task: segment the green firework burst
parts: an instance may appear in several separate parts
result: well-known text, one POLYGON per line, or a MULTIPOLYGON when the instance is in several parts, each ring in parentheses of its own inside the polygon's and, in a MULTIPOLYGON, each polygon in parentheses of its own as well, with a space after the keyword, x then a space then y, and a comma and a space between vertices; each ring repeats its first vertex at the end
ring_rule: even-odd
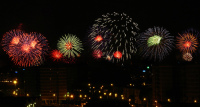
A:
POLYGON ((148 38, 147 43, 148 47, 155 45, 158 45, 160 42, 162 38, 161 36, 155 35, 153 36, 148 38))
POLYGON ((83 46, 82 43, 79 38, 76 37, 76 35, 68 34, 66 36, 66 33, 64 37, 63 35, 60 39, 59 41, 58 39, 57 47, 59 51, 60 49, 61 54, 62 52, 64 57, 67 56, 69 57, 67 58, 73 57, 80 56, 81 51, 83 50, 83 46))

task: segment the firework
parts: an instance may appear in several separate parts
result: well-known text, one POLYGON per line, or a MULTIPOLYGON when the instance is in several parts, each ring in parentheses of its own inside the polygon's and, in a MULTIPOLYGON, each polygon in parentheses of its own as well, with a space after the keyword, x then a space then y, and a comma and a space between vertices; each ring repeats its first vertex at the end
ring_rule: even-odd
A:
POLYGON ((169 36, 170 33, 165 29, 163 28, 157 27, 153 27, 155 28, 150 28, 145 31, 146 32, 141 33, 138 40, 138 44, 139 48, 141 48, 142 52, 141 50, 141 55, 145 58, 153 59, 155 61, 159 60, 159 61, 163 60, 165 56, 169 54, 169 53, 172 49, 174 44, 174 38, 173 36, 169 36))
POLYGON ((7 32, 3 35, 2 42, 2 46, 4 51, 8 52, 10 44, 11 45, 17 45, 19 43, 20 39, 20 38, 24 33, 24 32, 20 30, 14 30, 16 29, 12 30, 9 30, 11 31, 7 32))
POLYGON ((198 41, 197 36, 198 38, 199 34, 197 31, 193 30, 188 30, 184 33, 182 34, 178 34, 181 36, 177 37, 177 43, 176 45, 178 49, 182 52, 187 53, 194 53, 197 49, 198 45, 198 41))
POLYGON ((90 44, 91 42, 92 47, 90 47, 94 50, 97 50, 101 48, 106 45, 105 43, 107 42, 108 38, 107 38, 109 34, 108 30, 106 28, 99 26, 93 25, 94 26, 90 29, 89 40, 90 44))
POLYGON ((186 61, 192 61, 193 58, 191 53, 184 53, 183 55, 183 59, 186 61))
POLYGON ((113 12, 115 13, 108 13, 104 15, 102 15, 102 17, 97 19, 93 25, 91 29, 91 33, 89 35, 90 39, 91 37, 92 45, 92 49, 98 50, 96 49, 98 49, 102 51, 104 56, 108 59, 112 60, 113 62, 117 62, 131 59, 131 58, 134 52, 135 54, 137 50, 135 46, 136 42, 136 40, 135 38, 137 34, 137 31, 139 31, 138 24, 132 21, 132 17, 131 19, 127 14, 123 13, 119 13, 113 12), (122 55, 121 56, 120 58, 116 57, 114 57, 115 55, 113 54, 117 51, 120 51, 122 55), (108 57, 109 55, 109 59, 108 57))
POLYGON ((116 51, 113 55, 115 56, 113 57, 120 59, 122 57, 122 53, 120 51, 116 51))
POLYGON ((50 54, 53 59, 53 61, 58 61, 62 59, 63 58, 63 54, 59 52, 61 51, 58 50, 54 50, 50 52, 52 53, 50 54))
POLYGON ((15 30, 13 30, 11 31, 6 33, 3 39, 4 42, 2 43, 8 43, 3 45, 4 47, 5 45, 5 50, 14 63, 17 65, 25 67, 32 66, 37 66, 44 62, 44 55, 47 53, 48 49, 48 44, 46 38, 42 35, 34 32, 29 34, 28 33, 20 32, 15 32, 15 30), (10 42, 8 41, 5 42, 4 40, 10 40, 10 42), (15 36, 12 36, 13 35, 15 36), (7 37, 9 38, 6 38, 7 37))
POLYGON ((100 50, 94 50, 93 53, 93 57, 97 59, 101 58, 102 56, 102 51, 100 50))
POLYGON ((71 58, 65 57, 63 57, 62 60, 63 62, 68 64, 72 64, 76 63, 76 58, 70 57, 71 58))
POLYGON ((78 56, 76 57, 80 56, 80 54, 83 49, 82 43, 81 43, 80 39, 75 36, 76 35, 69 34, 67 35, 66 35, 61 38, 60 39, 58 42, 57 46, 61 53, 63 53, 64 58, 65 57, 67 56, 68 58, 78 56))

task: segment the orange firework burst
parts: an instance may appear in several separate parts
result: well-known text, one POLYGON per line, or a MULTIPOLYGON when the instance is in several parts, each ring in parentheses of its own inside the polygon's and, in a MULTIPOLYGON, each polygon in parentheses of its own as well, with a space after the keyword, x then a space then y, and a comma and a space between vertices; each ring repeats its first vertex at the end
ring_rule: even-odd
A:
POLYGON ((182 35, 180 34, 179 33, 180 37, 177 37, 177 42, 178 40, 177 46, 180 51, 186 53, 192 53, 196 51, 198 46, 198 42, 197 35, 196 35, 192 33, 186 32, 188 33, 183 33, 182 35))

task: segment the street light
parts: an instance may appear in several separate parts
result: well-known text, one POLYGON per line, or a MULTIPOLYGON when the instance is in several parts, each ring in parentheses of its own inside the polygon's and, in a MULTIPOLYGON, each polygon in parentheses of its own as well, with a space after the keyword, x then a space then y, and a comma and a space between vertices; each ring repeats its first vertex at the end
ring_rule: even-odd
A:
POLYGON ((12 82, 16 85, 17 84, 17 80, 15 80, 12 82))
POLYGON ((111 88, 113 86, 112 82, 111 84, 111 88))

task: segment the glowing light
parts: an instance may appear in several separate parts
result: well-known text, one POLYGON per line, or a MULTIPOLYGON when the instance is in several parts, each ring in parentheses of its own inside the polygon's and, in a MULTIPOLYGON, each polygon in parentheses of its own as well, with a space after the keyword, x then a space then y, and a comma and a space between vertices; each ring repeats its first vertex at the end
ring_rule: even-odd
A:
POLYGON ((119 94, 115 93, 115 97, 117 97, 117 95, 119 94))
POLYGON ((185 44, 182 45, 186 48, 189 48, 191 46, 191 42, 190 41, 186 41, 185 44))
POLYGON ((142 50, 139 52, 141 55, 141 56, 147 59, 157 61, 161 61, 171 52, 173 47, 174 47, 174 41, 175 41, 173 36, 169 36, 170 33, 165 29, 163 28, 157 27, 153 27, 148 29, 144 32, 140 34, 138 41, 138 47, 142 50))
POLYGON ((74 98, 74 95, 70 95, 70 98, 74 98))
POLYGON ((19 43, 19 39, 21 38, 17 37, 13 37, 12 42, 11 40, 11 44, 15 44, 15 45, 19 43))
POLYGON ((112 82, 110 85, 113 86, 112 82))
POLYGON ((98 97, 101 99, 102 99, 102 96, 98 97))
POLYGON ((55 97, 56 95, 54 92, 53 96, 55 97))
POLYGON ((66 43, 66 48, 67 50, 71 50, 72 48, 72 44, 73 43, 70 42, 66 43))
POLYGON ((155 45, 161 44, 160 43, 160 42, 162 38, 163 37, 157 36, 159 35, 155 35, 153 36, 148 38, 147 43, 148 47, 155 45))
POLYGON ((31 45, 32 48, 36 48, 35 47, 37 43, 36 41, 32 41, 30 45, 31 45))
POLYGON ((17 80, 15 80, 12 82, 16 85, 17 84, 17 80))
POLYGON ((122 57, 122 53, 119 51, 117 51, 113 54, 115 58, 120 59, 122 57))
POLYGON ((68 58, 72 57, 73 59, 75 56, 79 56, 82 50, 83 50, 82 46, 83 47, 81 42, 79 38, 78 39, 75 35, 69 34, 67 35, 66 35, 61 38, 60 39, 57 44, 58 50, 61 50, 59 51, 63 54, 64 58, 66 56, 68 56, 68 58))
POLYGON ((112 96, 112 93, 109 93, 109 96, 112 96))
POLYGON ((103 40, 102 36, 100 35, 99 35, 95 37, 95 41, 99 42, 103 40))
POLYGON ((144 96, 143 100, 146 101, 146 98, 144 96))
POLYGON ((167 101, 170 102, 171 102, 171 99, 168 98, 167 101))
POLYGON ((28 44, 24 44, 23 46, 22 44, 22 51, 27 52, 25 53, 29 53, 30 49, 30 46, 28 44))

